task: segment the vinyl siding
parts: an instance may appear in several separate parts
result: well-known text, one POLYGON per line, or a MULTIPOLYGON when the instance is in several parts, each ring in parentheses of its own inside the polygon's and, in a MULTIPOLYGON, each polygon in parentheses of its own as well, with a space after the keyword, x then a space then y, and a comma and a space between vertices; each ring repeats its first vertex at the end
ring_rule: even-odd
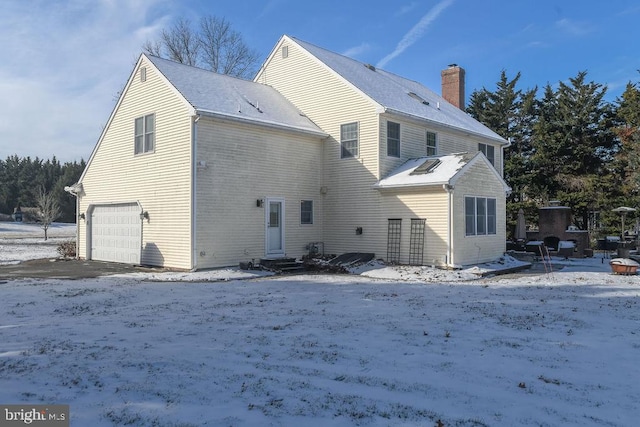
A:
POLYGON ((281 58, 281 46, 277 46, 267 63, 254 80, 273 86, 302 111, 324 131, 331 136, 324 141, 324 185, 327 190, 324 200, 324 218, 327 225, 324 236, 326 253, 337 253, 352 251, 370 251, 376 239, 372 231, 380 227, 380 194, 372 188, 379 178, 379 123, 377 105, 348 83, 314 58, 296 44, 283 39, 288 48, 288 58, 281 58), (359 126, 359 157, 340 159, 340 125, 357 122, 359 126), (356 227, 363 227, 363 235, 356 235, 356 227))
POLYGON ((446 213, 448 209, 448 194, 440 187, 396 191, 382 191, 382 196, 384 217, 378 234, 379 238, 376 244, 376 250, 385 260, 387 255, 388 219, 402 219, 401 234, 401 249, 400 263, 409 264, 411 219, 425 219, 425 239, 423 257, 423 263, 427 265, 446 265, 447 259, 447 241, 448 219, 446 213))
MULTIPOLYGON (((141 83, 137 69, 131 80, 90 160, 82 180, 84 193, 80 198, 80 212, 86 212, 89 204, 106 204, 124 202, 139 202, 143 210, 149 212, 149 220, 143 221, 142 264, 190 269, 191 161, 191 120, 188 107, 179 96, 154 69, 152 65, 143 59, 140 64, 146 67, 146 81, 141 83), (134 119, 151 113, 155 114, 155 152, 134 155, 134 119)), ((79 256, 87 257, 87 224, 81 220, 79 224, 79 256)))
POLYGON ((454 263, 458 265, 468 265, 495 260, 504 253, 506 244, 506 232, 504 224, 506 224, 506 208, 505 193, 501 184, 495 176, 489 172, 485 163, 477 162, 470 167, 455 184, 453 208, 453 216, 455 223, 453 238, 454 263), (464 200, 465 196, 496 198, 496 214, 497 234, 493 235, 465 236, 465 221, 464 200))
POLYGON ((285 248, 287 256, 298 258, 307 253, 307 243, 322 241, 323 223, 322 218, 323 198, 319 191, 322 184, 322 142, 320 138, 266 128, 261 126, 202 117, 197 123, 197 145, 196 154, 198 162, 206 162, 206 167, 197 168, 196 260, 198 268, 204 268, 237 265, 241 261, 258 260, 265 256, 265 214, 267 197, 285 198, 285 248), (300 200, 313 200, 314 220, 312 225, 300 225, 300 200), (257 207, 257 199, 265 202, 262 207, 257 207))
POLYGON ((502 151, 500 146, 488 140, 464 134, 433 124, 422 123, 408 120, 388 114, 382 114, 380 120, 380 148, 379 152, 380 158, 380 172, 382 179, 408 159, 426 156, 426 131, 437 133, 437 155, 466 152, 471 153, 478 153, 478 143, 483 143, 493 145, 495 149, 495 168, 501 175, 502 171, 502 151), (387 155, 387 121, 400 123, 400 158, 387 155))

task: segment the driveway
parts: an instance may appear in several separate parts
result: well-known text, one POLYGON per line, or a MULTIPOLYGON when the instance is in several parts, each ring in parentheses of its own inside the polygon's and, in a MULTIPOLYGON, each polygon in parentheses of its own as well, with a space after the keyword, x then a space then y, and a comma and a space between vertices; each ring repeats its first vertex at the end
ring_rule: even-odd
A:
POLYGON ((27 278, 79 279, 137 272, 150 272, 167 271, 163 269, 136 266, 125 264, 86 260, 39 259, 35 260, 25 261, 18 264, 4 265, 0 265, 0 280, 7 280, 27 278))

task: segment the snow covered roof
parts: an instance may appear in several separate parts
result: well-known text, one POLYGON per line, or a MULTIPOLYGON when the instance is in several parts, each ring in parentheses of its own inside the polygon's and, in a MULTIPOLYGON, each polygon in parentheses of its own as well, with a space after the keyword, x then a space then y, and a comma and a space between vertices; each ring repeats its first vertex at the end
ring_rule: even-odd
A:
POLYGON ((292 129, 322 136, 327 136, 324 132, 272 87, 195 67, 182 64, 150 55, 145 55, 198 113, 215 115, 239 120, 257 122, 267 125, 292 129))
POLYGON ((450 184, 452 179, 473 157, 466 153, 449 154, 451 155, 425 157, 410 159, 401 165, 388 176, 377 183, 374 187, 382 189, 406 187, 423 186, 428 186, 450 184))
POLYGON ((419 83, 376 68, 372 66, 316 46, 312 44, 290 37, 296 43, 384 108, 386 112, 393 114, 407 115, 416 119, 434 122, 470 133, 491 139, 502 144, 507 144, 506 140, 490 129, 447 101, 436 93, 419 83))
POLYGON ((463 175, 465 169, 470 167, 477 162, 484 162, 488 170, 501 182, 505 192, 511 192, 510 188, 481 152, 474 153, 476 154, 464 153, 457 153, 440 156, 433 156, 410 159, 391 172, 387 177, 382 179, 375 184, 373 188, 382 189, 393 189, 431 186, 454 185, 458 178, 463 175))

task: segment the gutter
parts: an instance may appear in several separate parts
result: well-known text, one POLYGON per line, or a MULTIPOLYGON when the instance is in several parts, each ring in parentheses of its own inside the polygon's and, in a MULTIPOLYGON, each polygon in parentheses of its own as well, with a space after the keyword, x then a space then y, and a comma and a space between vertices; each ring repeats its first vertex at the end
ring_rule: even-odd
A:
POLYGON ((457 127, 449 124, 440 122, 423 117, 410 114, 404 112, 389 108, 385 108, 385 112, 391 114, 403 117, 413 121, 417 123, 424 124, 425 122, 433 124, 436 127, 442 127, 454 131, 461 133, 464 133, 486 139, 490 139, 500 143, 500 145, 510 145, 510 143, 503 138, 496 134, 497 138, 470 130, 469 129, 457 127))
POLYGON ((191 150, 191 221, 190 227, 191 241, 191 259, 190 263, 191 267, 191 271, 195 271, 197 267, 197 217, 197 124, 201 116, 197 113, 192 116, 192 127, 191 150))
POLYGON ((320 130, 309 129, 261 120, 253 118, 238 117, 233 115, 224 114, 211 111, 197 109, 196 113, 198 117, 203 116, 217 119, 245 124, 259 125, 274 129, 281 130, 294 131, 302 134, 325 138, 329 136, 328 134, 320 130))
POLYGON ((449 267, 453 267, 454 265, 452 244, 453 238, 452 223, 453 225, 453 198, 454 186, 447 184, 443 184, 443 188, 448 194, 448 209, 447 222, 447 247, 446 260, 445 264, 449 267))
POLYGON ((79 259, 79 198, 79 194, 82 190, 82 183, 78 182, 72 185, 64 187, 64 191, 72 195, 76 198, 76 207, 75 211, 76 227, 76 254, 75 259, 79 259))

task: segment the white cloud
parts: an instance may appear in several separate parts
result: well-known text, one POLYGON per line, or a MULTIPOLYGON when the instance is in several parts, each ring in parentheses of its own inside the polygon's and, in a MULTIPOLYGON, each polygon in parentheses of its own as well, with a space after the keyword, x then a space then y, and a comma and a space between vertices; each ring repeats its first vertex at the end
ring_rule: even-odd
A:
POLYGON ((591 24, 584 22, 578 22, 565 18, 564 18, 555 22, 556 27, 562 31, 574 36, 582 36, 590 33, 593 31, 593 27, 591 24))
POLYGON ((352 47, 343 52, 342 55, 349 57, 352 57, 357 56, 370 50, 371 47, 369 43, 364 42, 366 43, 361 43, 360 45, 352 47))
POLYGON ((384 57, 376 66, 377 67, 382 68, 390 61, 404 52, 409 47, 422 37, 424 33, 432 22, 447 8, 452 4, 454 0, 443 0, 437 4, 425 15, 422 18, 402 39, 398 44, 393 52, 384 57))
POLYGON ((63 162, 88 158, 113 107, 115 94, 124 84, 141 49, 143 42, 158 32, 164 22, 164 15, 151 16, 153 11, 162 10, 165 0, 151 0, 132 2, 121 0, 103 0, 95 2, 72 1, 66 2, 5 2, 0 8, 0 43, 3 47, 5 60, 0 65, 0 99, 8 101, 0 103, 0 117, 4 118, 0 130, 0 158, 13 155, 49 158, 54 155, 63 162))

